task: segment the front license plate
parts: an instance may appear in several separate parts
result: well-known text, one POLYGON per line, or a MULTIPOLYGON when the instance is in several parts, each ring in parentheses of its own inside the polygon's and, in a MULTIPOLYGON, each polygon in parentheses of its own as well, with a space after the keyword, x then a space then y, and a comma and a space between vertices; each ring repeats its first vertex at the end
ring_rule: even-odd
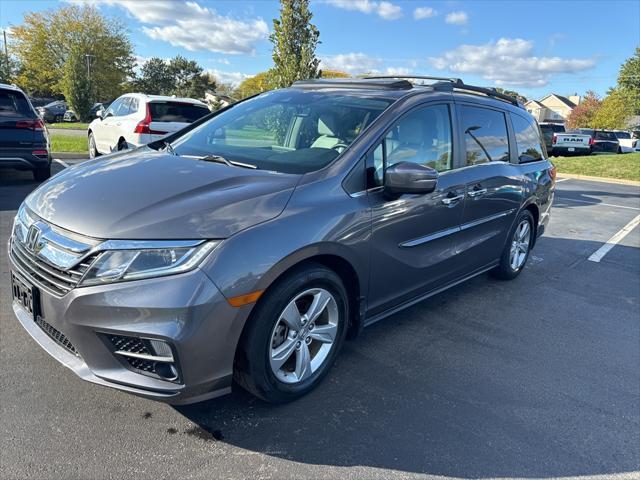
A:
POLYGON ((575 148, 573 147, 569 147, 568 150, 570 152, 574 152, 575 150, 575 148))
POLYGON ((11 275, 12 291, 13 299, 33 318, 40 314, 40 303, 39 290, 12 272, 11 275))

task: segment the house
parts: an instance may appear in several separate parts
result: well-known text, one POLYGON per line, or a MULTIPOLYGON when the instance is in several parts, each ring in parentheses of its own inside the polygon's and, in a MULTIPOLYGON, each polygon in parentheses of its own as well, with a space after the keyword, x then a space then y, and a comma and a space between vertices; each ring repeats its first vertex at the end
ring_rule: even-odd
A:
POLYGON ((525 105, 526 110, 539 122, 564 123, 566 119, 572 111, 580 102, 580 96, 574 95, 567 97, 555 94, 550 94, 540 100, 530 100, 525 105))
POLYGON ((217 92, 206 91, 204 101, 209 107, 211 111, 216 111, 229 105, 238 101, 226 95, 215 93, 217 92))

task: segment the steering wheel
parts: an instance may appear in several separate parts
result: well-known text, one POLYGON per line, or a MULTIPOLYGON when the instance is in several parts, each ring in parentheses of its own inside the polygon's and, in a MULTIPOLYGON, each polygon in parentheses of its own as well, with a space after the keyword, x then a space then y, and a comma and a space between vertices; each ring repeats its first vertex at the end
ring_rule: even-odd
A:
POLYGON ((330 148, 335 150, 339 153, 341 153, 349 146, 343 143, 338 143, 334 145, 330 148))

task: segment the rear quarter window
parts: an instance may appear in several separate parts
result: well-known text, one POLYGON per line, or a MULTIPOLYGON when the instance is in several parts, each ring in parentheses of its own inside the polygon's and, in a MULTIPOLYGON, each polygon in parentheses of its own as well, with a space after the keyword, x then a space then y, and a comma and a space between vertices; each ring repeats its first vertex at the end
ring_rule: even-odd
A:
POLYGON ((512 114, 511 117, 515 134, 519 161, 521 163, 540 160, 545 157, 545 149, 537 127, 534 123, 516 114, 512 114))
POLYGON ((31 116, 35 116, 25 96, 20 92, 4 90, 0 90, 0 117, 31 116))
POLYGON ((173 102, 151 102, 149 106, 152 121, 159 122, 174 122, 191 123, 203 117, 209 113, 209 109, 205 106, 201 106, 193 104, 173 102))

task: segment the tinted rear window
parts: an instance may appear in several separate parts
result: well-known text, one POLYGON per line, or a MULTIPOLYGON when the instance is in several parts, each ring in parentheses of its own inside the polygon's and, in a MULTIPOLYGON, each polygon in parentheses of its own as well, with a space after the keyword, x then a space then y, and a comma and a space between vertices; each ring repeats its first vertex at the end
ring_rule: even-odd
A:
POLYGON ((11 116, 33 116, 33 113, 26 98, 22 93, 13 91, 4 90, 0 90, 0 116, 8 117, 11 116))
POLYGON ((619 139, 631 139, 631 134, 627 132, 615 132, 615 136, 619 139))
POLYGON ((561 132, 565 132, 565 129, 563 125, 559 125, 541 124, 540 127, 543 133, 552 132, 556 133, 561 132))
POLYGON ((205 106, 200 106, 186 103, 170 102, 153 102, 149 104, 152 121, 163 122, 178 122, 191 123, 201 118, 209 113, 209 109, 205 106))
POLYGON ((616 136, 611 132, 596 131, 595 138, 597 140, 617 140, 616 136))

